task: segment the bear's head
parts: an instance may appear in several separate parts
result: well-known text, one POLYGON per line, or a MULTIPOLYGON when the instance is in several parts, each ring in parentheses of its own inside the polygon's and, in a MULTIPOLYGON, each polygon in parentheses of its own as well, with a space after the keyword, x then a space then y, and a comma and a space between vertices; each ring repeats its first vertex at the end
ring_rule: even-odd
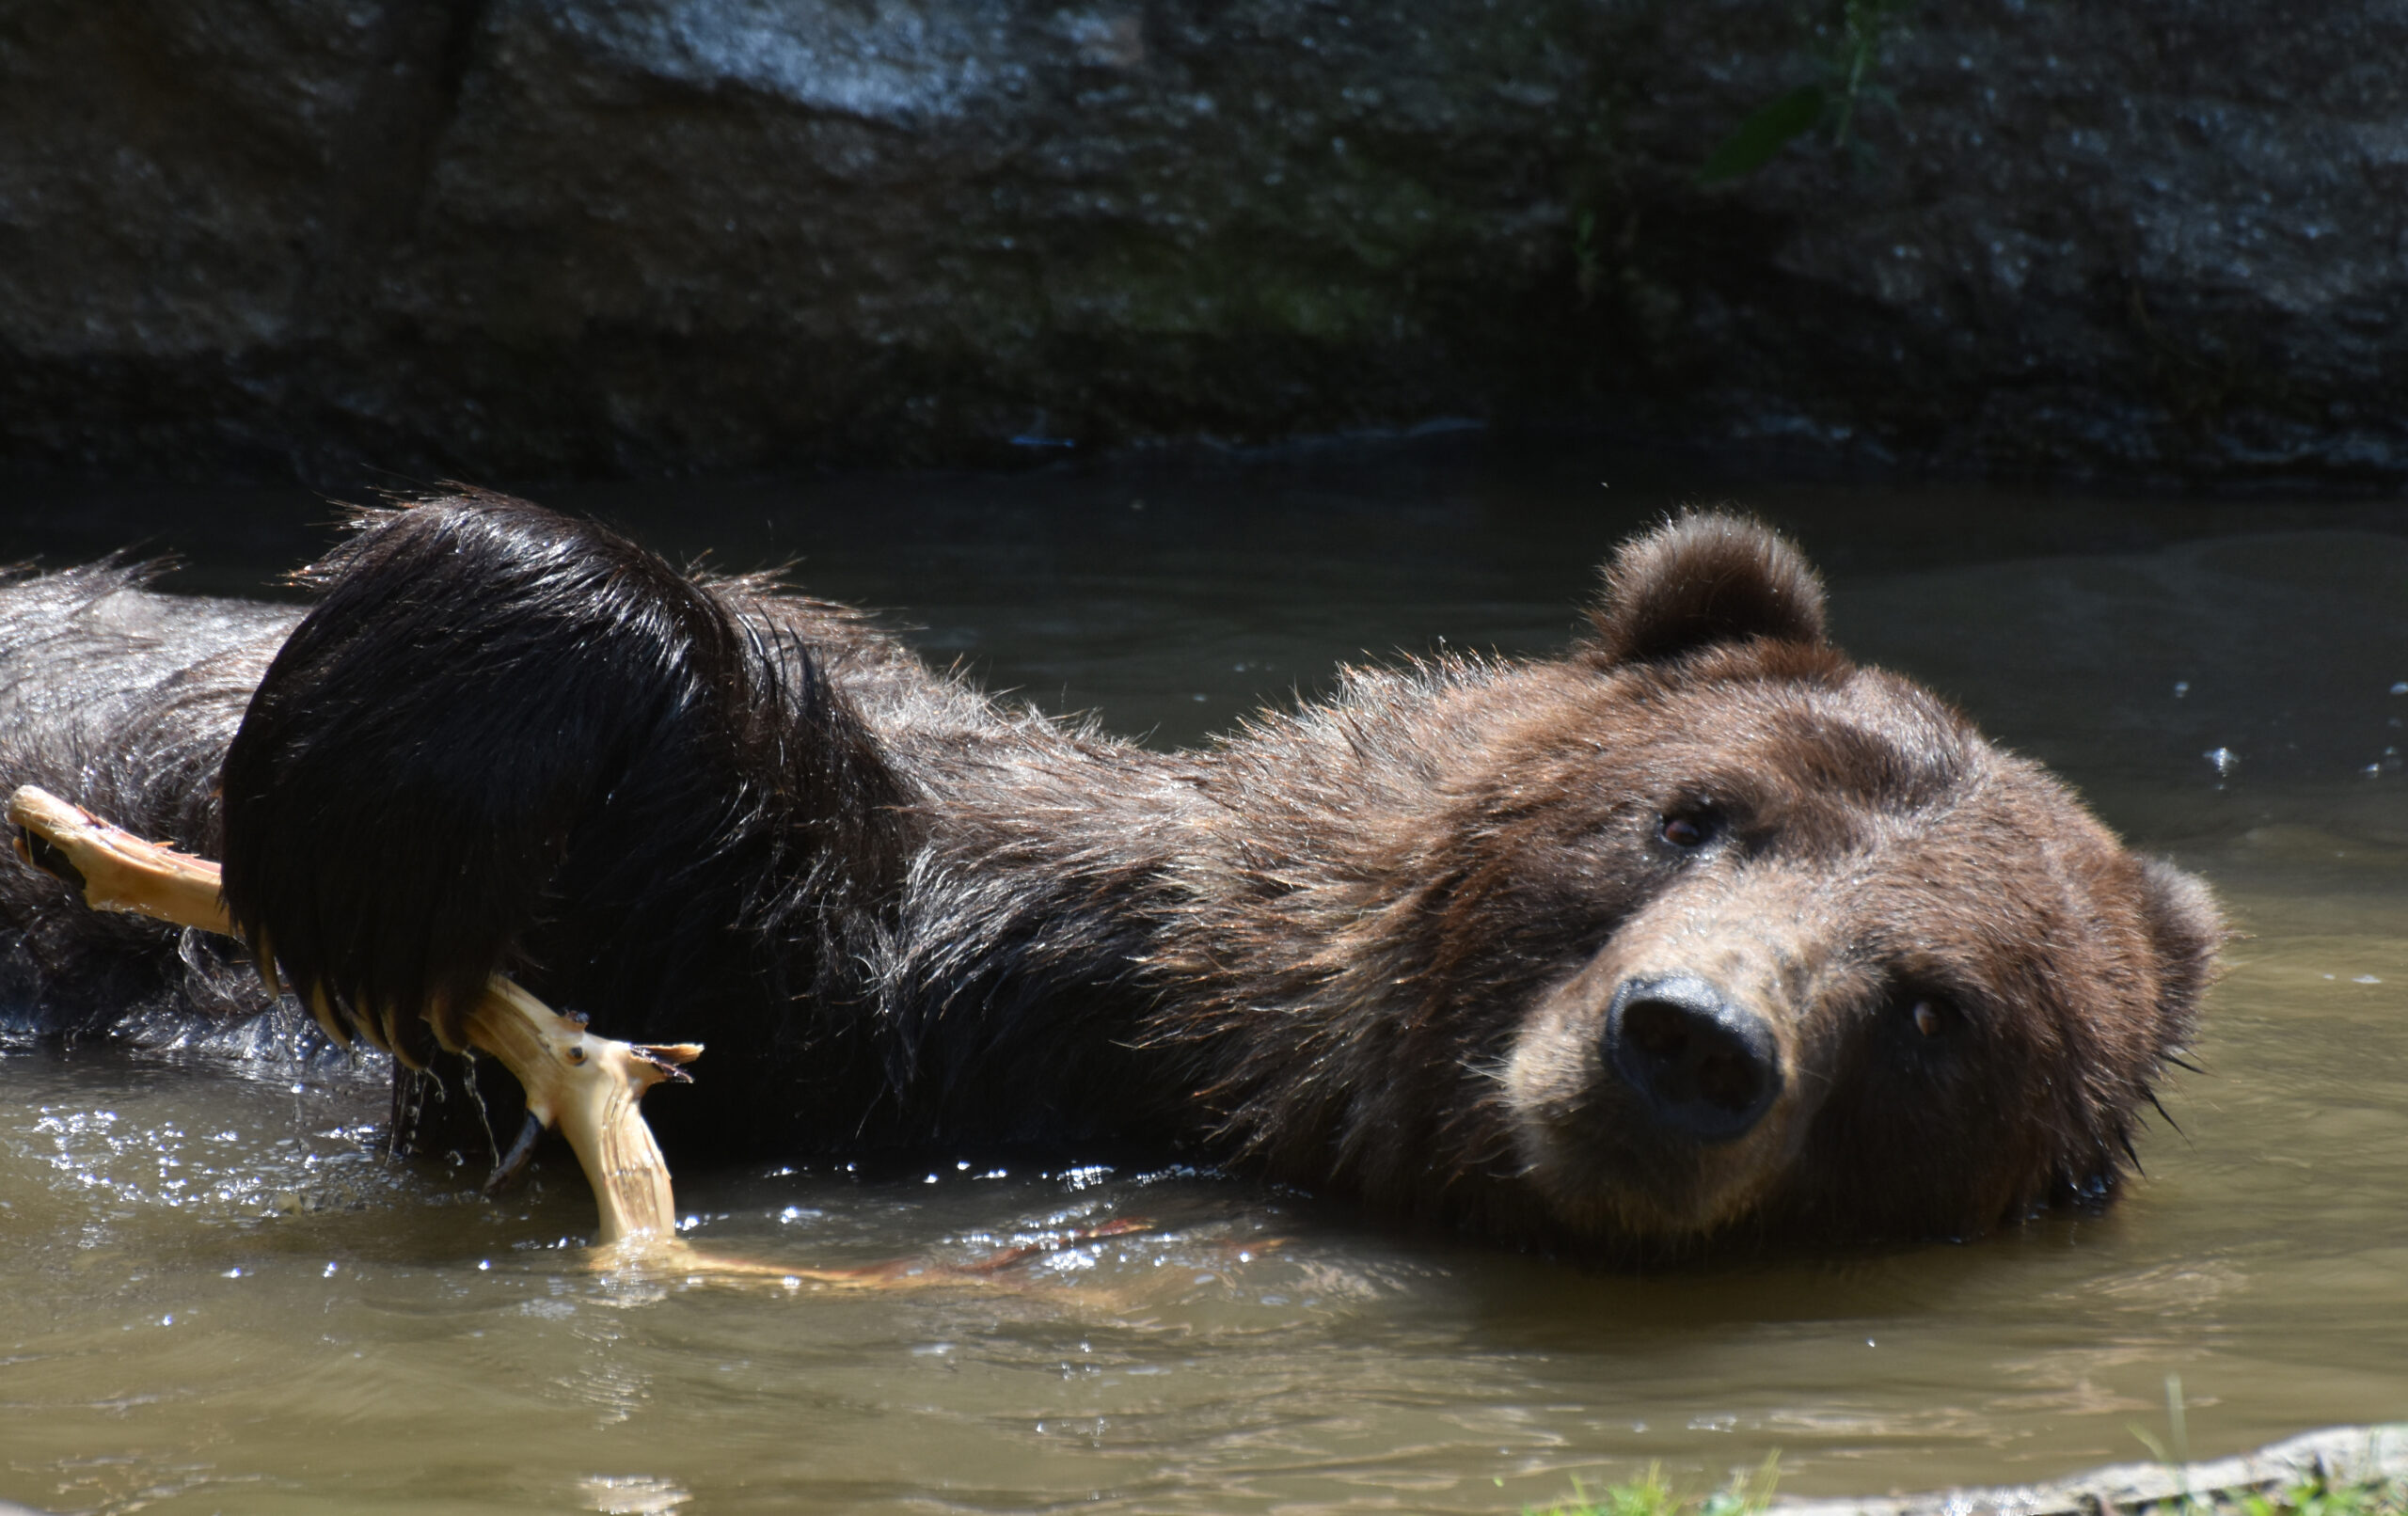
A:
POLYGON ((1825 639, 1822 586, 1793 546, 1762 526, 1698 513, 1627 545, 1609 564, 1592 637, 1563 659, 1531 664, 1451 663, 1357 675, 1340 701, 1260 728, 1223 768, 1243 849, 1193 896, 1232 908, 1202 914, 1179 980, 1223 985, 1183 1025, 1224 1050, 1208 1070, 1230 1138, 1276 1175, 1318 1186, 1335 1178, 1382 1209, 1551 1247, 1657 1254, 1728 1240, 1972 1237, 2055 1202, 2102 1200, 2118 1180, 2154 1080, 2184 1045, 2225 931, 2205 887, 2185 873, 2130 852, 2045 770, 1989 743, 1941 698, 1903 677, 1851 663, 1825 639))
POLYGON ((2168 864, 2133 856, 2040 766, 1996 749, 1941 700, 1903 677, 1852 664, 1826 642, 1820 582, 1793 547, 1766 529, 1722 514, 1692 514, 1628 545, 1608 564, 1593 638, 1485 742, 1481 772, 1448 807, 1452 888, 1438 905, 1439 961, 1522 982, 1491 1050, 1490 1134, 1555 1224, 1585 1237, 1680 1240, 1738 1231, 1830 1239, 1974 1235, 2058 1199, 2101 1198, 2116 1181, 2152 1081, 2184 1043, 2224 930, 2204 886, 2168 864))

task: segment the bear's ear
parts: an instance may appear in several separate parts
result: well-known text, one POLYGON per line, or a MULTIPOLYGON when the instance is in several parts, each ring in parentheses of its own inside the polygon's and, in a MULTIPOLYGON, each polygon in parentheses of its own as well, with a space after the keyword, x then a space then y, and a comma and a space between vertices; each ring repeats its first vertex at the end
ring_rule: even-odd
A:
POLYGON ((2163 860, 2143 859, 2142 876, 2145 891, 2144 912, 2159 959, 2162 1008, 2167 1022, 2161 1035, 2171 1046, 2187 1037, 2197 1003, 2215 974, 2219 951, 2231 935, 2209 888, 2197 877, 2163 860))
POLYGON ((1608 663, 1662 659, 1711 644, 1757 637, 1817 645, 1825 641, 1823 588, 1818 576, 1793 545, 1763 524, 1723 513, 1689 512, 1621 547, 1604 568, 1604 601, 1590 612, 1600 640, 1593 655, 1608 663))

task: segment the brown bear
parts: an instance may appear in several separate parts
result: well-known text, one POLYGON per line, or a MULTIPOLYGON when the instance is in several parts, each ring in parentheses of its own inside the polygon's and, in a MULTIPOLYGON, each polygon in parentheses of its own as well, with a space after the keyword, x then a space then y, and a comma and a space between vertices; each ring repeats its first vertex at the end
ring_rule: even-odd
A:
MULTIPOLYGON (((693 578, 597 525, 469 493, 375 514, 309 577, 323 592, 310 612, 156 595, 127 568, 79 569, 0 590, 0 784, 42 783, 128 827, 223 860, 229 910, 291 986, 451 1081, 430 1032, 499 971, 625 1040, 706 1039, 704 1084, 648 1105, 674 1160, 1134 1144, 1358 1200, 1378 1215, 1569 1254, 1651 1257, 1722 1245, 1967 1237, 2115 1189, 2153 1082, 2188 1038, 2223 929, 2198 881, 2127 849, 2039 766, 1999 750, 1934 694, 1830 647, 1817 577, 1782 538, 1729 514, 1689 513, 1624 546, 1608 564, 1592 636, 1544 662, 1459 656, 1347 672, 1331 699, 1261 715, 1202 750, 1160 752, 1000 701, 925 665, 860 614, 750 578, 693 578)), ((11 1003, 49 1029, 261 1011, 236 950, 78 909, 57 881, 15 869, 0 884, 11 1003)), ((396 1137, 430 1108, 419 1084, 396 1137)))

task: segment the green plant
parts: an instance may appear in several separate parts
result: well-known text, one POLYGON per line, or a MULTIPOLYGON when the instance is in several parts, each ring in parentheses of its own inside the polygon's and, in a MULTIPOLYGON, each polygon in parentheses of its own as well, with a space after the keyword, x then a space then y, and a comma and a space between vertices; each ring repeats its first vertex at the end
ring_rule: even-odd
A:
POLYGON ((2243 1495, 2236 1504, 2242 1516, 2400 1516, 2408 1509, 2408 1484, 2396 1480, 2378 1480, 2357 1483, 2335 1483, 2321 1476, 2276 1493, 2254 1492, 2243 1495))
POLYGON ((1858 132, 1863 106, 1877 104, 1895 109, 1894 94, 1877 82, 1877 73, 1886 42, 1902 32, 1916 0, 1836 0, 1836 12, 1818 28, 1829 39, 1816 53, 1818 79, 1786 93, 1755 111, 1715 149, 1698 173, 1699 180, 1709 184, 1737 178, 1760 167, 1792 141, 1820 129, 1827 131, 1830 148, 1860 166, 1869 161, 1871 150, 1858 132))
POLYGON ((2188 1468, 2191 1461, 2184 1401, 2179 1375, 2169 1373, 2164 1381, 2169 1436, 2162 1442, 2138 1423, 2129 1424, 2129 1430, 2147 1446, 2157 1461, 2176 1468, 2182 1484, 2178 1508, 2185 1512, 2194 1512, 2201 1508, 2199 1501, 2188 1485, 2188 1468))
POLYGON ((1523 1516, 1758 1516, 1769 1506, 1779 1476, 1779 1453, 1775 1451, 1754 1472, 1738 1474, 1722 1489, 1697 1499, 1675 1492, 1665 1478, 1660 1464, 1652 1462, 1638 1480, 1608 1486, 1592 1495, 1576 1477, 1571 1499, 1544 1508, 1525 1507, 1523 1516))
POLYGON ((2190 1460, 2184 1400, 2179 1375, 2169 1373, 2164 1381, 2169 1437, 2162 1441, 2147 1428, 2137 1423, 2128 1424, 2128 1429, 2149 1451, 2158 1461, 2179 1467, 2187 1465, 2190 1460))
POLYGON ((1575 279, 1581 305, 1585 307, 1592 301, 1606 276, 1605 265, 1595 239, 1595 213, 1591 210, 1582 210, 1576 218, 1574 245, 1575 279))

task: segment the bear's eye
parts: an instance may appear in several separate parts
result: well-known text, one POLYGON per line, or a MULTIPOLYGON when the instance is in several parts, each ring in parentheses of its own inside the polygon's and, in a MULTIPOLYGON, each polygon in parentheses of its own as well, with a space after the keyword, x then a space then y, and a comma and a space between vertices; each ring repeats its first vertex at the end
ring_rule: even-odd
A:
POLYGON ((1907 998, 1907 1019, 1917 1034, 1925 1038, 1944 1037, 1961 1025, 1961 1014, 1954 1003, 1941 996, 1919 993, 1907 998))
POLYGON ((1719 831, 1719 818, 1710 807, 1692 806, 1667 813, 1660 818, 1657 830, 1660 840, 1671 846, 1684 850, 1694 850, 1711 842, 1719 831))

